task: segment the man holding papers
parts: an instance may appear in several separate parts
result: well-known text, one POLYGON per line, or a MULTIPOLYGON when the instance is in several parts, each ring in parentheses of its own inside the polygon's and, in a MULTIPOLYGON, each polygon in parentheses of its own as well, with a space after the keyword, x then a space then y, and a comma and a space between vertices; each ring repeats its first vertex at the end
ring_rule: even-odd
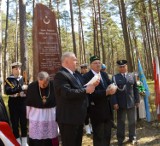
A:
POLYGON ((92 56, 90 59, 90 66, 91 70, 83 76, 87 85, 88 81, 90 83, 96 78, 100 77, 100 83, 97 87, 96 85, 95 91, 91 94, 89 96, 89 115, 90 117, 93 130, 93 146, 109 146, 110 144, 111 134, 112 122, 111 124, 112 116, 112 111, 110 103, 110 96, 116 92, 116 88, 115 86, 111 84, 111 82, 108 77, 108 76, 105 72, 101 72, 101 63, 99 57, 95 56, 92 56))
MULTIPOLYGON (((56 111, 56 119, 58 123, 60 131, 62 143, 63 146, 81 146, 82 144, 83 126, 85 119, 87 111, 88 101, 87 94, 90 94, 94 92, 96 84, 95 85, 91 85, 83 86, 84 82, 82 77, 80 73, 76 72, 77 64, 77 59, 74 53, 70 52, 66 52, 62 55, 61 59, 62 67, 57 73, 55 76, 54 81, 54 86, 56 101, 57 106, 56 111)), ((97 81, 98 85, 99 81, 97 81)))

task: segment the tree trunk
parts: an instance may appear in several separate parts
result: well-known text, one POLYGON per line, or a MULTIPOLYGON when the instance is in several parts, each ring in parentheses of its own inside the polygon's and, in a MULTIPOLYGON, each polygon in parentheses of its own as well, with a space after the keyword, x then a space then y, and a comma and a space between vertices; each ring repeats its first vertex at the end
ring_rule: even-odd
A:
POLYGON ((4 84, 3 85, 4 82, 2 77, 3 77, 2 67, 3 69, 2 64, 2 13, 1 6, 2 0, 0 0, 0 94, 2 95, 3 94, 3 90, 4 84), (2 87, 1 85, 2 83, 2 87))
POLYGON ((127 28, 128 32, 128 34, 130 45, 131 53, 131 57, 132 63, 133 71, 135 71, 135 64, 134 51, 132 43, 131 32, 130 28, 128 26, 128 30, 127 28))
POLYGON ((4 60, 3 73, 3 79, 6 79, 6 73, 8 64, 7 63, 7 56, 6 58, 7 54, 7 48, 8 34, 8 22, 9 8, 9 0, 7 0, 7 4, 6 15, 6 23, 5 34, 5 38, 4 51, 4 60))
POLYGON ((156 5, 158 17, 159 27, 159 31, 160 29, 160 9, 159 4, 160 6, 160 1, 158 0, 156 0, 156 5))
POLYGON ((76 43, 75 35, 74 26, 74 20, 73 11, 72 4, 72 0, 69 0, 70 4, 70 11, 71 19, 72 33, 73 49, 73 51, 77 57, 76 43))
POLYGON ((94 51, 94 55, 97 55, 98 54, 97 49, 97 42, 98 44, 97 39, 97 15, 96 17, 97 13, 96 12, 95 1, 93 0, 93 29, 94 33, 93 37, 94 45, 93 44, 94 51))
POLYGON ((100 4, 99 0, 98 0, 98 4, 99 18, 100 32, 101 40, 102 54, 102 62, 105 63, 106 57, 106 53, 104 47, 104 42, 103 35, 103 31, 101 19, 101 13, 100 4))
POLYGON ((15 41, 14 39, 15 43, 15 47, 14 45, 15 49, 16 62, 19 58, 17 57, 19 57, 18 52, 18 47, 19 49, 18 44, 18 24, 19 26, 18 21, 19 23, 18 18, 18 3, 16 0, 16 23, 15 36, 15 41))
POLYGON ((150 38, 151 38, 149 31, 150 33, 150 30, 148 22, 146 16, 147 12, 146 14, 146 8, 144 2, 142 2, 142 10, 143 14, 142 14, 144 25, 145 23, 145 30, 147 42, 148 49, 146 48, 148 59, 148 67, 149 77, 150 75, 152 79, 153 77, 153 71, 152 73, 153 69, 152 62, 153 58, 152 54, 153 50, 151 51, 152 47, 151 49, 152 45, 151 46, 152 43, 150 38))
POLYGON ((125 44, 126 54, 126 58, 128 62, 128 69, 131 73, 133 71, 132 60, 131 61, 130 47, 128 33, 127 28, 126 13, 125 5, 124 0, 120 0, 120 7, 119 8, 121 13, 122 11, 122 17, 121 22, 123 25, 122 26, 123 32, 123 36, 125 44))
MULTIPOLYGON (((151 20, 151 22, 153 27, 154 39, 156 49, 157 53, 157 55, 160 63, 160 50, 159 52, 160 49, 158 45, 158 40, 156 39, 158 39, 157 35, 156 30, 154 19, 153 13, 151 0, 148 1, 149 5, 149 9, 151 20)), ((154 53, 154 50, 153 51, 154 53)))
MULTIPOLYGON (((20 59, 22 63, 22 73, 24 73, 24 72, 28 74, 28 51, 26 45, 26 39, 27 41, 26 34, 26 9, 25 0, 19 0, 19 10, 20 26, 20 49, 21 59, 20 59)), ((26 83, 27 85, 27 80, 26 83)))
POLYGON ((82 48, 83 52, 82 51, 84 58, 84 60, 82 61, 86 62, 86 56, 85 43, 84 44, 85 40, 84 42, 84 36, 83 25, 81 13, 81 9, 80 0, 77 0, 78 4, 79 12, 79 16, 80 28, 81 32, 80 30, 81 33, 79 34, 81 37, 82 44, 82 48))

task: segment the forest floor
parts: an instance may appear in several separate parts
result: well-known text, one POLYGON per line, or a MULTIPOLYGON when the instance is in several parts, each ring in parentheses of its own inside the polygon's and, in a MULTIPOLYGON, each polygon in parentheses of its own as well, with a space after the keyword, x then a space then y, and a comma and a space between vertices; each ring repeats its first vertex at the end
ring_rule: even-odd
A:
MULTIPOLYGON (((151 115, 151 122, 148 122, 144 119, 141 120, 137 122, 137 129, 136 127, 137 137, 138 142, 137 146, 160 146, 160 121, 157 121, 157 117, 155 103, 155 99, 154 86, 153 82, 149 82, 148 84, 150 89, 151 94, 149 98, 150 111, 151 115)), ((84 134, 83 138, 83 142, 82 146, 93 146, 92 141, 92 136, 88 136, 84 134)), ((112 129, 112 134, 111 145, 109 146, 117 146, 116 129, 112 129)), ((126 127, 126 137, 125 141, 129 140, 128 139, 128 130, 126 127)), ((124 146, 131 146, 131 144, 124 144, 124 146)))
MULTIPOLYGON (((142 120, 137 122, 137 138, 138 142, 137 146, 160 146, 160 125, 157 121, 147 122, 144 120, 142 120)), ((82 146, 93 146, 92 141, 92 135, 90 136, 88 136, 84 134, 83 138, 83 142, 82 146)), ((112 131, 112 135, 111 146, 117 146, 116 131, 116 129, 113 129, 112 131)), ((126 140, 124 141, 128 140, 127 136, 128 134, 127 129, 126 132, 126 140)), ((131 144, 124 144, 124 146, 131 146, 131 144)))

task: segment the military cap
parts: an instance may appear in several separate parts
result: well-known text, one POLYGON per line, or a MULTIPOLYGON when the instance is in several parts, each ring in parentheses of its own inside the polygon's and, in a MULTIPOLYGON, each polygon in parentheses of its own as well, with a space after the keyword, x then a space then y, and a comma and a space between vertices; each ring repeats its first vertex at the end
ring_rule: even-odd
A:
POLYGON ((127 60, 118 60, 117 63, 117 65, 122 66, 126 65, 127 64, 127 60))
POLYGON ((91 63, 96 60, 100 60, 98 56, 91 56, 90 59, 90 63, 91 63))
POLYGON ((79 66, 82 68, 87 68, 88 64, 86 63, 82 64, 79 66))
POLYGON ((106 69, 106 65, 104 64, 102 64, 101 69, 106 69))
POLYGON ((11 66, 12 68, 21 67, 22 63, 19 62, 15 62, 11 64, 11 66))

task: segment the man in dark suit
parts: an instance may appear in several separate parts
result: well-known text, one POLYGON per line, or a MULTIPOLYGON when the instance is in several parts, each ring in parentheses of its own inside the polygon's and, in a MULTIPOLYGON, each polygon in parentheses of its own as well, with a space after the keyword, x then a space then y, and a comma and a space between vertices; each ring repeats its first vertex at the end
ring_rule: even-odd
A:
POLYGON ((57 106, 56 111, 56 119, 58 123, 61 135, 62 145, 65 146, 81 146, 82 144, 83 126, 85 119, 87 111, 88 102, 86 94, 88 93, 90 94, 94 92, 96 84, 100 83, 99 82, 98 80, 95 85, 89 85, 85 87, 83 86, 84 84, 83 79, 80 73, 76 72, 77 63, 77 59, 74 53, 70 52, 67 52, 62 55, 61 61, 62 63, 62 67, 59 72, 55 75, 54 81, 54 85, 56 101, 57 106))
POLYGON ((125 138, 125 124, 126 114, 128 119, 129 134, 129 138, 128 142, 130 143, 134 143, 137 142, 136 139, 136 105, 138 108, 139 102, 139 95, 137 86, 136 79, 133 73, 129 73, 127 67, 127 60, 118 60, 117 63, 119 71, 119 73, 112 77, 114 82, 118 87, 116 94, 113 96, 112 101, 114 108, 117 112, 117 133, 118 145, 121 146, 122 146, 123 142, 125 138))
POLYGON ((112 111, 111 107, 110 100, 111 95, 115 93, 115 91, 111 89, 107 89, 107 88, 111 83, 111 82, 108 77, 107 73, 99 71, 101 70, 101 63, 99 57, 95 56, 92 56, 90 59, 90 66, 91 70, 87 73, 83 75, 84 78, 86 83, 92 79, 95 75, 99 75, 100 79, 100 83, 97 87, 96 85, 95 91, 91 94, 89 96, 89 115, 90 117, 93 130, 93 145, 96 146, 109 146, 110 144, 111 135, 112 121, 111 123, 112 117, 112 111))

